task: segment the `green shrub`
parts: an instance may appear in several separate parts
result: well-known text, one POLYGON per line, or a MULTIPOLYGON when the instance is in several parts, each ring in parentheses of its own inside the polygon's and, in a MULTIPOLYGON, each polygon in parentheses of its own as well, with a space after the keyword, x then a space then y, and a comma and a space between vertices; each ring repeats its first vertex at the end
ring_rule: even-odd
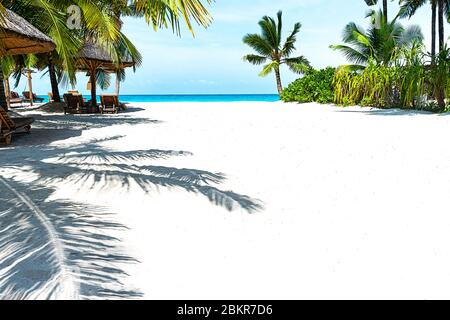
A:
POLYGON ((445 111, 450 97, 450 49, 442 50, 433 63, 428 55, 424 53, 421 46, 403 50, 399 59, 390 65, 381 65, 372 60, 368 64, 364 69, 353 69, 346 66, 337 69, 333 82, 335 93, 334 102, 339 105, 356 105, 384 108, 390 108, 395 107, 405 109, 413 109, 440 112, 445 111))
POLYGON ((345 67, 338 69, 335 75, 333 83, 335 90, 334 103, 341 105, 359 105, 371 107, 394 107, 399 105, 398 83, 399 75, 399 68, 369 64, 363 71, 353 71, 349 70, 345 67))
POLYGON ((334 96, 333 81, 336 69, 330 67, 320 70, 311 69, 301 78, 290 84, 281 94, 281 99, 286 102, 296 102, 305 103, 309 102, 330 103, 334 101, 334 96))

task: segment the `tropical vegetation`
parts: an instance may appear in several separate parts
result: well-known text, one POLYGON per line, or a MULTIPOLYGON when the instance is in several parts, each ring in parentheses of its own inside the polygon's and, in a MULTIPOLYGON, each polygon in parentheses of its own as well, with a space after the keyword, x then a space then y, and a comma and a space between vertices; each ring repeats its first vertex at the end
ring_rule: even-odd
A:
POLYGON ((283 87, 281 78, 280 67, 285 64, 292 71, 301 74, 305 73, 310 67, 309 61, 303 56, 291 57, 296 49, 297 36, 301 28, 301 22, 296 23, 292 31, 283 44, 282 39, 283 24, 282 17, 282 11, 278 11, 276 19, 266 16, 258 23, 262 31, 261 35, 257 34, 248 34, 243 38, 244 43, 256 51, 256 54, 249 54, 244 57, 244 60, 255 65, 261 65, 265 64, 259 75, 264 77, 274 72, 277 85, 278 94, 282 95, 283 87))
POLYGON ((370 13, 371 22, 368 31, 365 30, 353 22, 349 23, 345 28, 342 35, 344 45, 332 45, 331 48, 342 52, 347 59, 354 64, 348 67, 355 69, 364 69, 370 61, 378 65, 388 66, 398 60, 399 54, 405 49, 410 48, 416 44, 422 42, 424 38, 419 26, 411 26, 405 28, 395 19, 389 22, 385 18, 383 13, 380 11, 370 13))
MULTIPOLYGON (((416 109, 436 112, 449 111, 450 83, 450 50, 446 44, 444 36, 445 18, 450 22, 450 0, 400 0, 401 10, 391 21, 387 17, 387 1, 383 1, 383 10, 368 12, 366 16, 369 20, 369 25, 366 30, 351 21, 344 29, 342 38, 344 43, 339 45, 332 45, 331 49, 342 53, 349 63, 334 70, 331 82, 323 81, 325 77, 317 78, 321 71, 315 71, 291 84, 281 96, 284 101, 308 102, 313 101, 323 103, 333 102, 339 105, 358 105, 382 108, 393 108, 416 109), (398 20, 402 18, 412 18, 419 8, 428 3, 432 6, 432 52, 428 53, 423 42, 424 37, 419 26, 404 27, 398 20), (333 91, 333 97, 328 100, 316 92, 328 92, 333 91), (320 88, 314 89, 310 85, 314 80, 320 88), (437 33, 436 24, 440 27, 437 33)), ((376 5, 378 1, 365 0, 368 5, 376 5)))
POLYGON ((431 46, 431 56, 434 58, 436 54, 436 27, 437 21, 439 25, 438 28, 439 32, 438 36, 439 40, 439 50, 443 49, 445 41, 445 27, 444 18, 450 19, 450 0, 400 0, 401 7, 400 16, 404 18, 410 18, 414 16, 418 9, 426 4, 431 4, 431 27, 432 33, 431 37, 432 41, 431 46))
MULTIPOLYGON (((86 41, 92 41, 111 55, 118 67, 116 72, 118 81, 123 80, 125 75, 123 70, 119 68, 121 60, 125 58, 134 60, 136 66, 140 65, 142 58, 136 47, 126 36, 122 31, 122 16, 142 18, 155 30, 162 28, 171 28, 175 33, 180 34, 183 21, 192 33, 194 22, 206 28, 213 19, 204 4, 210 4, 213 0, 180 0, 176 1, 166 0, 41 0, 37 1, 23 0, 2 0, 0 4, 0 18, 6 7, 23 17, 52 39, 56 45, 56 50, 49 54, 37 55, 32 66, 41 70, 47 70, 51 81, 53 96, 57 102, 60 95, 58 85, 75 85, 77 68, 75 64, 78 53, 86 41), (68 22, 72 13, 69 9, 75 5, 79 9, 81 22, 79 28, 72 28, 68 22)), ((2 69, 20 79, 21 71, 25 66, 23 62, 29 58, 27 57, 1 58, 2 69)), ((107 87, 110 82, 110 75, 98 69, 97 78, 101 87, 107 87)), ((116 87, 120 86, 117 82, 116 87)), ((4 101, 0 102, 4 105, 4 101)))
POLYGON ((286 102, 295 102, 306 103, 311 102, 326 103, 330 103, 334 102, 334 91, 333 82, 336 70, 337 69, 329 67, 321 70, 309 69, 304 76, 290 84, 281 94, 281 99, 286 102))

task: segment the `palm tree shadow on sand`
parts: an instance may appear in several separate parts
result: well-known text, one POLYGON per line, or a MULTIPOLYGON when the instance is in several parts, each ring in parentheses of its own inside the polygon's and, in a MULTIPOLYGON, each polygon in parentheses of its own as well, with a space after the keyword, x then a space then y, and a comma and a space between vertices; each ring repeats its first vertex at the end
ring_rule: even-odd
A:
MULTIPOLYGON (((148 163, 154 160, 191 156, 191 152, 170 150, 139 150, 122 152, 109 150, 101 145, 122 137, 116 136, 98 140, 91 140, 69 145, 46 144, 44 139, 35 137, 42 145, 31 144, 26 138, 19 140, 17 148, 1 150, 0 171, 0 298, 26 299, 35 298, 80 298, 84 299, 137 298, 142 296, 138 289, 126 287, 123 283, 127 276, 124 270, 127 264, 134 264, 139 262, 126 254, 120 244, 120 239, 110 235, 125 230, 126 226, 114 222, 114 215, 108 209, 71 201, 50 200, 57 184, 62 182, 78 186, 82 191, 103 192, 114 188, 128 192, 137 186, 143 193, 152 194, 161 188, 181 190, 202 196, 213 204, 229 211, 244 210, 249 213, 257 212, 263 208, 261 202, 233 191, 221 190, 219 185, 226 180, 225 174, 193 169, 146 165, 139 165, 141 161, 148 163), (26 184, 21 180, 24 176, 28 177, 26 184)), ((106 120, 92 122, 92 118, 80 117, 65 123, 64 128, 54 127, 54 133, 64 139, 81 136, 80 125, 99 127, 110 125, 106 120)), ((45 124, 45 128, 52 127, 52 119, 45 117, 38 118, 37 126, 45 124)), ((158 124, 147 119, 142 119, 142 123, 158 124)), ((140 120, 134 119, 136 125, 140 120)))

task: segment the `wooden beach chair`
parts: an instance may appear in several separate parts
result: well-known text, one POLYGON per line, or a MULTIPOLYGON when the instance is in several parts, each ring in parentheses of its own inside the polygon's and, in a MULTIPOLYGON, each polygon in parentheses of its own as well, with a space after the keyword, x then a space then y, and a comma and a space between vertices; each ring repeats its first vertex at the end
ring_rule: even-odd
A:
POLYGON ((0 143, 8 145, 11 144, 12 138, 12 134, 21 130, 29 134, 31 130, 31 124, 34 122, 34 118, 28 117, 17 117, 11 118, 7 113, 1 106, 0 108, 0 143))
POLYGON ((21 98, 17 92, 12 91, 10 95, 10 99, 9 99, 10 104, 23 104, 24 100, 21 98))
POLYGON ((121 108, 117 95, 101 95, 101 100, 100 111, 102 114, 105 113, 113 113, 117 114, 121 108))
POLYGON ((85 103, 83 98, 81 95, 65 94, 64 95, 64 100, 66 105, 64 109, 65 114, 69 113, 72 114, 77 114, 88 113, 89 109, 87 104, 85 103))
MULTIPOLYGON (((22 94, 26 101, 31 101, 31 96, 29 91, 24 91, 22 94)), ((35 96, 37 95, 33 93, 33 101, 36 102, 43 102, 44 100, 45 99, 35 96)))

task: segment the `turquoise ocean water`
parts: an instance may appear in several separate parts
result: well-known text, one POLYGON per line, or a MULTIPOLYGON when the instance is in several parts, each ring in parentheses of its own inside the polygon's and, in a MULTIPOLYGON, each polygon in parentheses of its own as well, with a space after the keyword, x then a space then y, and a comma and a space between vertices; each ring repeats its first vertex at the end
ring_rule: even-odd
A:
MULTIPOLYGON (((221 95, 121 95, 120 98, 121 102, 126 102, 130 103, 139 102, 210 102, 273 102, 279 101, 279 96, 275 94, 229 94, 225 95, 219 94, 221 95)), ((46 103, 48 100, 48 96, 38 96, 44 98, 46 103)), ((91 96, 85 96, 85 98, 89 100, 91 96)), ((98 97, 98 102, 100 99, 98 97)))

